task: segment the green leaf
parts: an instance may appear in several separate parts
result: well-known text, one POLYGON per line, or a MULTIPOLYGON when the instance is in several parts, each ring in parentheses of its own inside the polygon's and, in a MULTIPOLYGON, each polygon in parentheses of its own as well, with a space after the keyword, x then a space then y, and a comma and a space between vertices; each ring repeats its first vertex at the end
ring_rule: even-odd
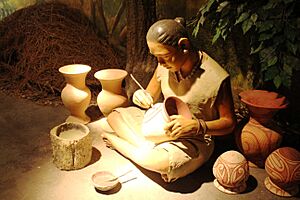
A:
MULTIPOLYGON (((197 24, 194 28, 192 34, 192 36, 196 37, 198 35, 200 24, 201 23, 200 20, 202 18, 200 18, 197 23, 197 24)), ((202 17, 202 16, 201 15, 201 17, 202 17)))
POLYGON ((267 59, 267 65, 268 67, 276 64, 278 60, 278 57, 277 56, 273 56, 269 59, 267 59))
POLYGON ((291 75, 292 75, 293 71, 293 68, 289 65, 286 63, 284 63, 283 66, 283 70, 286 74, 291 75))
POLYGON ((300 70, 300 59, 296 56, 294 56, 290 54, 291 55, 284 55, 284 63, 288 64, 289 65, 295 70, 300 70))
POLYGON ((286 46, 289 51, 296 56, 298 45, 294 43, 292 43, 288 41, 286 41, 286 46))
MULTIPOLYGON (((199 20, 198 22, 200 26, 201 23, 202 27, 204 23, 206 19, 207 18, 202 15, 199 20)), ((197 25, 198 25, 198 24, 197 23, 197 25)))
POLYGON ((227 29, 223 28, 222 30, 221 28, 221 35, 224 41, 226 40, 228 34, 227 33, 227 29))
POLYGON ((282 81, 281 76, 277 75, 273 80, 273 82, 276 88, 279 88, 282 83, 282 81))
POLYGON ((201 14, 203 15, 210 10, 210 9, 212 5, 216 0, 209 0, 209 1, 201 10, 201 14))
POLYGON ((279 73, 279 71, 277 67, 275 66, 273 66, 269 68, 265 71, 264 76, 265 74, 264 79, 266 81, 273 80, 279 73))
POLYGON ((219 37, 221 32, 219 28, 216 28, 216 32, 212 40, 212 44, 213 44, 217 41, 219 37))
POLYGON ((288 88, 290 88, 292 81, 292 75, 287 73, 285 73, 287 72, 283 70, 283 72, 282 70, 280 74, 281 78, 282 84, 283 85, 288 88))
POLYGON ((220 19, 218 25, 220 29, 221 29, 225 28, 228 24, 229 23, 229 19, 227 18, 223 19, 220 19))
POLYGON ((272 27, 273 29, 273 24, 269 22, 260 22, 256 24, 256 25, 258 29, 258 33, 260 33, 271 29, 272 27))
POLYGON ((282 1, 286 4, 288 4, 295 1, 296 2, 295 0, 284 0, 282 1))
POLYGON ((260 51, 263 47, 263 42, 261 42, 259 46, 259 48, 258 46, 255 50, 252 46, 251 49, 250 55, 254 54, 260 51))
POLYGON ((263 7, 264 10, 268 10, 272 8, 276 7, 276 6, 278 2, 278 0, 269 0, 267 4, 263 6, 263 7))
POLYGON ((286 28, 284 33, 287 38, 292 42, 294 42, 297 34, 295 29, 291 28, 290 29, 287 25, 287 28, 286 28))
POLYGON ((267 64, 267 62, 263 61, 262 60, 261 65, 260 71, 263 72, 267 70, 268 69, 267 64))
POLYGON ((244 34, 245 34, 249 31, 253 24, 253 21, 249 19, 246 19, 242 24, 243 35, 244 34))
POLYGON ((285 42, 285 38, 283 37, 281 36, 283 35, 278 35, 274 37, 273 40, 274 46, 277 46, 284 43, 285 42))
POLYGON ((247 4, 247 2, 239 5, 238 4, 237 10, 237 14, 238 16, 243 12, 245 7, 247 4))
POLYGON ((229 5, 229 1, 225 1, 221 3, 220 3, 216 11, 216 12, 220 12, 226 7, 229 5))
POLYGON ((263 41, 271 39, 273 37, 273 33, 261 33, 263 34, 259 34, 258 42, 259 41, 263 41))
POLYGON ((245 13, 242 13, 238 19, 236 21, 234 25, 235 25, 244 21, 249 17, 249 13, 247 12, 243 12, 245 13))
POLYGON ((258 15, 255 13, 253 13, 250 17, 250 18, 254 24, 255 24, 258 18, 258 15))

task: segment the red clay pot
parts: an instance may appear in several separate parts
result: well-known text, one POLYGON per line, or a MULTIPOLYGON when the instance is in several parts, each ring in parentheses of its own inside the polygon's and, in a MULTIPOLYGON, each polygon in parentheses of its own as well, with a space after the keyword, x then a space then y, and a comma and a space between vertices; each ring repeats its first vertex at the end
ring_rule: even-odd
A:
POLYGON ((280 96, 278 93, 261 90, 250 90, 239 93, 239 95, 242 102, 245 103, 249 111, 250 119, 240 131, 236 131, 236 139, 237 145, 249 162, 249 166, 254 167, 258 167, 263 168, 267 157, 272 152, 280 146, 282 140, 282 136, 281 132, 279 128, 272 119, 274 115, 278 110, 286 108, 288 104, 286 99, 284 96, 280 96))
POLYGON ((283 147, 276 150, 270 154, 266 160, 265 167, 266 171, 269 176, 265 180, 265 185, 268 190, 275 194, 279 196, 290 197, 295 195, 299 192, 299 188, 298 184, 300 183, 300 152, 293 148, 289 147, 283 147))

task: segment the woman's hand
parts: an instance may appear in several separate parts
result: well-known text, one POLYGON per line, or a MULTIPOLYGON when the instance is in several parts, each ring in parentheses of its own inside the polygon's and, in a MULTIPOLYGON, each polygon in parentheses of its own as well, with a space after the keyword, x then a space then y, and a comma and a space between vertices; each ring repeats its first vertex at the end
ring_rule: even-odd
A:
POLYGON ((145 90, 140 89, 136 91, 135 91, 133 95, 133 103, 136 105, 145 109, 147 109, 153 105, 153 99, 150 94, 150 93, 145 90))
POLYGON ((172 115, 171 117, 170 115, 171 121, 168 123, 167 123, 164 129, 166 130, 166 134, 171 137, 176 138, 180 138, 178 137, 193 135, 193 132, 197 130, 198 126, 198 122, 192 119, 188 119, 184 117, 181 115, 172 115))

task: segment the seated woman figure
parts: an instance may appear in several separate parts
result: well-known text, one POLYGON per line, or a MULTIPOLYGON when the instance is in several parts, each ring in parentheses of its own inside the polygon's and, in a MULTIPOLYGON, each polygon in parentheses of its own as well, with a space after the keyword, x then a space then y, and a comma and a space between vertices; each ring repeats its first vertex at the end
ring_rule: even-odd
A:
POLYGON ((158 65, 145 91, 141 90, 137 90, 133 96, 133 102, 140 107, 117 108, 107 118, 108 122, 116 134, 103 133, 103 137, 108 145, 114 148, 120 153, 143 168, 160 173, 162 177, 167 183, 190 174, 206 162, 210 157, 214 149, 214 144, 213 139, 209 140, 203 139, 209 136, 219 136, 231 133, 236 125, 229 74, 215 61, 206 53, 195 48, 189 39, 187 31, 184 24, 184 20, 177 18, 175 20, 171 19, 164 19, 156 22, 149 28, 146 38, 150 53, 154 55, 158 61, 158 65), (174 96, 182 100, 188 107, 193 116, 192 118, 188 118, 181 115, 172 115, 169 122, 165 124, 164 128, 165 132, 172 140, 157 142, 145 139, 142 130, 142 126, 145 110, 151 107, 157 100, 162 92, 164 98, 174 96))

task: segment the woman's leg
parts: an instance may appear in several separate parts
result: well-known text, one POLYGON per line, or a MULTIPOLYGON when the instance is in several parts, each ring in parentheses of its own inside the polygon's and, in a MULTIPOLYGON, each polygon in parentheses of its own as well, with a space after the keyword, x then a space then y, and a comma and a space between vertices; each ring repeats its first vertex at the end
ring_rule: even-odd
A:
POLYGON ((118 136, 136 147, 143 146, 150 143, 149 141, 146 141, 142 134, 137 131, 139 129, 134 127, 133 127, 126 122, 123 118, 121 113, 117 111, 112 111, 107 118, 108 122, 112 128, 116 133, 118 136))
POLYGON ((142 167, 151 171, 154 171, 163 174, 168 173, 169 167, 169 155, 167 151, 161 148, 150 147, 145 145, 143 146, 137 146, 133 145, 127 141, 122 138, 110 133, 103 133, 103 138, 104 138, 109 142, 109 146, 113 147, 115 149, 119 152, 124 156, 136 163, 138 165, 142 167))

